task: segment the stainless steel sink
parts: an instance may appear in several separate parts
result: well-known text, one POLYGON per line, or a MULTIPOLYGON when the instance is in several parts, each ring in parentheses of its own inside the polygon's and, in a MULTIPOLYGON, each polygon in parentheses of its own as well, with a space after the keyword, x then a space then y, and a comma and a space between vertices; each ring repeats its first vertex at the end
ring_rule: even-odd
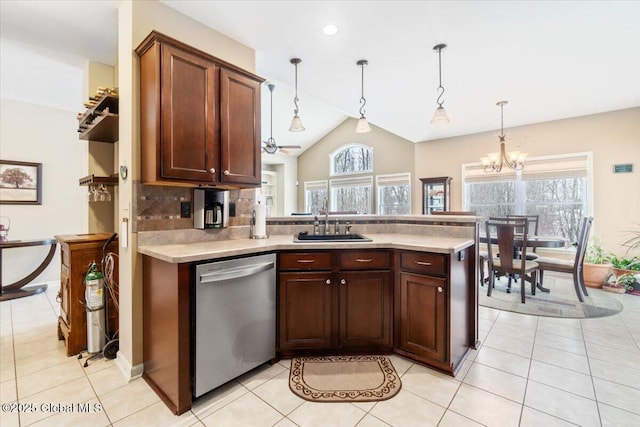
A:
POLYGON ((301 243, 326 242, 370 242, 373 240, 369 238, 360 234, 335 234, 317 235, 309 234, 306 232, 302 232, 294 236, 294 242, 301 243))

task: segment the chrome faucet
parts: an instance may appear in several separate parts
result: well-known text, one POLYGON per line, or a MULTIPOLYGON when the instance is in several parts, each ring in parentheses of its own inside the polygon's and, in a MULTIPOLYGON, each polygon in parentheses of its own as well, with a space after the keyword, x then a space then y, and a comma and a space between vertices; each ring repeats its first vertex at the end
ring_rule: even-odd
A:
POLYGON ((329 234, 330 232, 329 216, 328 211, 328 200, 325 196, 323 203, 323 209, 325 214, 324 225, 324 234, 329 234))
POLYGON ((339 231, 339 221, 340 220, 336 219, 334 225, 334 234, 340 234, 339 231))
POLYGON ((319 224, 318 217, 316 216, 314 217, 313 230, 313 234, 316 235, 320 234, 319 229, 319 224))

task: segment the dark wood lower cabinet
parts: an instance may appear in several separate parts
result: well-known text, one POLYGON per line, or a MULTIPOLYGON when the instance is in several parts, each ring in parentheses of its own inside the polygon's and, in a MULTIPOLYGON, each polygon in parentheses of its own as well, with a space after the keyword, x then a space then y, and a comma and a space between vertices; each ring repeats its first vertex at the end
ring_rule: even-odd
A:
POLYGON ((390 352, 393 346, 392 333, 392 301, 393 293, 391 269, 391 254, 389 250, 347 251, 287 253, 280 255, 278 294, 279 319, 278 324, 278 350, 281 355, 286 356, 304 352, 332 351, 339 352, 390 352))

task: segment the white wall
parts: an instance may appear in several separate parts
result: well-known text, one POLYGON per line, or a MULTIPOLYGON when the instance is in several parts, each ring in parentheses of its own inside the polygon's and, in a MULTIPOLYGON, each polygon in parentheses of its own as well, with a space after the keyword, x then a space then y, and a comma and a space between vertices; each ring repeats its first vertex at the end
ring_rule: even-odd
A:
MULTIPOLYGON (((76 113, 83 110, 82 101, 83 67, 81 61, 76 58, 60 57, 56 53, 4 39, 0 39, 0 159, 39 163, 43 163, 42 205, 0 205, 0 215, 9 217, 11 221, 9 240, 25 240, 49 238, 62 234, 86 233, 87 228, 87 215, 86 188, 78 186, 78 179, 87 175, 87 145, 78 139, 76 113)), ((4 250, 3 255, 3 283, 8 284, 20 279, 35 269, 46 256, 48 246, 4 250)), ((50 265, 33 283, 43 283, 49 281, 58 281, 60 277, 60 249, 50 265)))

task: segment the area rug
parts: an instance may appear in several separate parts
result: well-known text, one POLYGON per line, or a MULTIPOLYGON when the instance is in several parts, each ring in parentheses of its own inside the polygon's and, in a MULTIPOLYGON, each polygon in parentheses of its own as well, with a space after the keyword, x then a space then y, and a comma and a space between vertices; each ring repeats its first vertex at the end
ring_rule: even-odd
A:
POLYGON ((289 386, 293 393, 306 400, 316 402, 365 402, 386 400, 398 393, 401 387, 400 378, 388 357, 382 356, 359 355, 357 356, 330 356, 293 358, 291 364, 289 386))
POLYGON ((491 297, 486 296, 487 286, 480 287, 479 303, 481 306, 524 314, 552 317, 567 318, 592 318, 612 316, 622 311, 623 306, 615 295, 600 289, 588 288, 588 295, 583 303, 579 302, 575 293, 573 282, 570 276, 566 278, 545 273, 544 286, 550 289, 549 294, 537 290, 535 295, 531 295, 529 282, 525 288, 526 295, 525 304, 520 303, 520 282, 512 284, 511 294, 506 292, 508 282, 506 278, 497 279, 491 297))

